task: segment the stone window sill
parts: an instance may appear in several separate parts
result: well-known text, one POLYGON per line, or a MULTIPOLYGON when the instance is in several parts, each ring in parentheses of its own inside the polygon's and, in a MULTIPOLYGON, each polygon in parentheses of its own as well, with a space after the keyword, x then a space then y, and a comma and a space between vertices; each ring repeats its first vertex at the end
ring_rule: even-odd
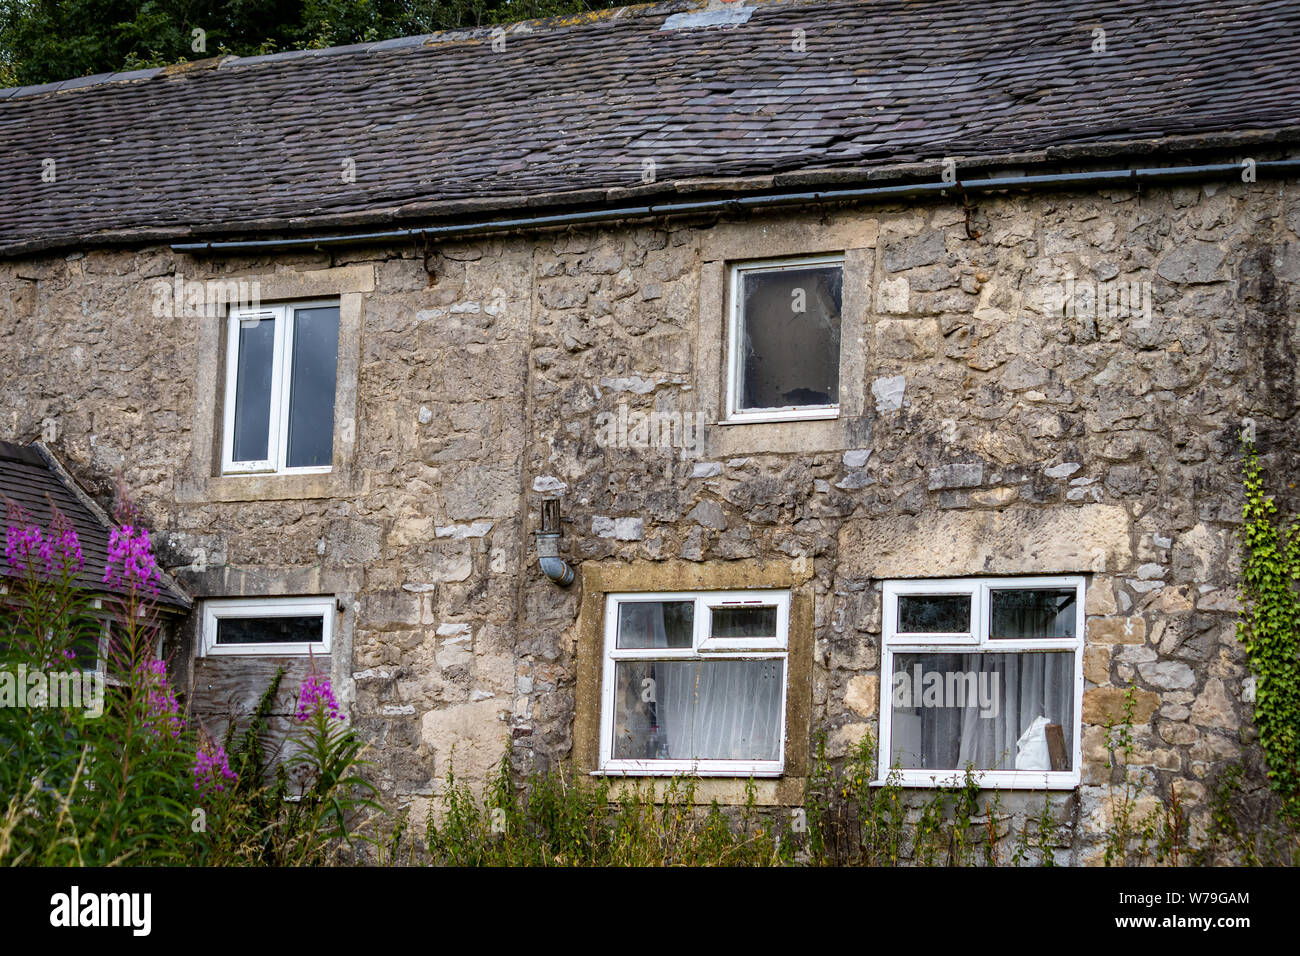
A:
POLYGON ((226 475, 186 480, 178 483, 175 494, 178 502, 185 503, 323 499, 354 496, 367 493, 368 477, 357 483, 348 475, 335 471, 331 473, 287 475, 226 475))
POLYGON ((704 445, 706 456, 719 458, 758 453, 816 453, 842 451, 871 444, 871 426, 869 421, 847 418, 842 415, 781 421, 721 421, 705 428, 704 445))
MULTIPOLYGON (((752 779, 755 805, 769 807, 801 805, 805 800, 806 777, 761 778, 756 775, 752 778, 710 777, 700 776, 689 779, 694 786, 693 806, 707 806, 715 802, 723 806, 741 806, 748 802, 747 789, 752 779)), ((627 776, 620 773, 594 771, 587 775, 594 777, 605 777, 611 781, 610 797, 617 800, 626 795, 648 790, 653 785, 655 802, 664 803, 670 780, 682 780, 681 774, 676 778, 664 776, 627 776)))

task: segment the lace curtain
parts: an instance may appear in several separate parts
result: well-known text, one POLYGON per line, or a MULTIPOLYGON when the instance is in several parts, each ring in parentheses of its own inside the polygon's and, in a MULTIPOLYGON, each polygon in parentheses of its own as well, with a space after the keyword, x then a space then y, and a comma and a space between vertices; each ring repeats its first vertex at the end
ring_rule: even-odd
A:
MULTIPOLYGON (((901 653, 894 656, 894 702, 891 758, 904 768, 962 770, 969 765, 978 770, 1051 769, 1042 758, 1046 741, 1028 739, 1044 735, 1043 724, 1060 724, 1067 755, 1074 753, 1074 652, 1008 651, 984 653, 901 653), (1018 763, 1017 756, 1023 742, 1027 754, 1018 763), (1042 745, 1030 751, 1029 743, 1042 745)), ((1008 600, 994 607, 991 646, 996 647, 999 640, 1072 636, 1073 601, 1040 594, 1036 601, 1008 600)))
MULTIPOLYGON (((783 659, 775 658, 753 660, 717 658, 664 661, 625 660, 615 663, 615 719, 613 756, 617 759, 779 759, 781 706, 783 697, 783 659)), ((624 605, 620 622, 620 647, 690 648, 690 621, 683 621, 671 603, 647 602, 624 605)))

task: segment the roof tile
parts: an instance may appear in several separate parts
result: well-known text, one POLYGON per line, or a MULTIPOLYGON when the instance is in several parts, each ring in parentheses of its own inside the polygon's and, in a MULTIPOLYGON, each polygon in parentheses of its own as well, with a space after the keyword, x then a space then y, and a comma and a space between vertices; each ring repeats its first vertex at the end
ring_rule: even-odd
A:
POLYGON ((999 154, 1145 138, 1199 136, 1244 130, 1278 130, 1299 125, 1300 5, 1288 0, 1143 0, 1097 0, 1082 7, 1051 0, 930 0, 747 1, 748 21, 688 29, 662 29, 690 5, 676 3, 510 26, 504 51, 493 52, 490 30, 459 31, 336 48, 213 60, 0 92, 0 253, 152 229, 162 236, 238 234, 252 221, 283 222, 419 207, 431 216, 454 203, 638 186, 646 158, 681 179, 790 174, 819 167, 865 171, 922 158, 986 158, 999 154), (1092 30, 1106 28, 1106 53, 1092 53, 1092 30), (45 159, 56 160, 57 181, 41 181, 45 159), (345 158, 356 162, 355 183, 340 177, 345 158))

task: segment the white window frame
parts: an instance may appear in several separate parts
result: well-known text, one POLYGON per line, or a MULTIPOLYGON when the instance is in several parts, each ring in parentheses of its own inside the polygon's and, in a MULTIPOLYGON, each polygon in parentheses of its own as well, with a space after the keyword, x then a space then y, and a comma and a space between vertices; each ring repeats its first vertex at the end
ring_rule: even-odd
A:
POLYGON ((597 773, 636 776, 666 776, 670 775, 779 777, 784 772, 789 678, 789 628, 790 594, 789 590, 758 590, 750 591, 636 592, 606 594, 599 760, 597 773), (747 660, 778 659, 782 662, 782 692, 778 726, 779 737, 776 760, 725 760, 713 759, 633 760, 613 758, 616 662, 632 660, 704 660, 729 659, 747 660), (689 601, 694 603, 694 624, 691 648, 617 648, 618 607, 621 603, 689 601), (749 604, 777 607, 777 635, 769 638, 710 638, 711 608, 749 604))
MULTIPOLYGON (((293 355, 294 313, 298 310, 317 308, 341 308, 338 298, 292 302, 276 305, 264 305, 256 309, 231 307, 227 320, 226 371, 225 399, 223 413, 222 472, 227 475, 268 474, 324 474, 332 471, 333 463, 326 466, 287 467, 288 420, 290 404, 290 367, 293 355), (236 400, 240 322, 254 318, 275 321, 268 440, 268 451, 271 457, 256 461, 233 461, 234 424, 236 400)), ((336 365, 335 399, 337 400, 337 369, 336 365)))
MULTIPOLYGON (((108 667, 108 659, 111 646, 113 617, 109 616, 102 616, 96 654, 96 664, 94 669, 83 669, 83 674, 94 674, 104 681, 106 686, 124 686, 126 682, 123 678, 110 674, 108 667)), ((104 602, 102 598, 92 598, 90 607, 101 615, 104 611, 104 602)), ((161 658, 162 637, 160 633, 155 648, 155 656, 161 658)))
MULTIPOLYGON (((745 275, 753 273, 777 272, 831 265, 839 266, 843 275, 845 254, 837 254, 795 258, 741 262, 730 264, 730 284, 728 330, 728 352, 726 392, 726 412, 723 424, 835 419, 839 417, 840 403, 811 406, 788 406, 758 409, 741 409, 739 389, 742 375, 741 329, 743 318, 742 281, 745 275)), ((835 355, 835 364, 838 371, 842 355, 835 355)), ((841 336, 844 325, 841 313, 841 336)), ((841 354, 844 346, 841 337, 841 354)))
POLYGON ((246 598, 205 600, 203 606, 201 656, 308 656, 312 654, 328 654, 332 643, 336 602, 335 597, 293 597, 289 598, 246 598), (318 615, 322 618, 321 641, 307 642, 217 645, 217 620, 225 618, 255 618, 318 615))
POLYGON ((1083 650, 1085 645, 1085 577, 1076 575, 1024 577, 993 577, 886 581, 883 586, 879 758, 875 786, 883 785, 886 781, 908 787, 928 787, 962 785, 966 770, 905 769, 891 767, 892 741, 892 680, 895 654, 960 653, 1007 653, 1049 651, 1074 654, 1073 751, 1070 771, 1014 770, 972 770, 983 788, 1030 789, 1073 789, 1081 783, 1082 755, 1083 650), (1063 589, 1076 588, 1075 638, 993 640, 989 636, 990 593, 997 590, 1042 589, 1063 589), (970 594, 972 602, 972 632, 967 634, 898 634, 897 629, 897 597, 914 594, 970 594))

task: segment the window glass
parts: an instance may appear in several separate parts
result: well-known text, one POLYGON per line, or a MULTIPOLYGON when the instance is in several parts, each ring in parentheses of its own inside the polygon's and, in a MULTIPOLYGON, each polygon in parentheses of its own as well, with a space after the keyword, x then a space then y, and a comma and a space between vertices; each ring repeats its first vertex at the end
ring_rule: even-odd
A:
POLYGON ((884 582, 885 601, 895 601, 896 614, 885 615, 882 645, 885 682, 880 697, 882 734, 888 745, 880 748, 879 780, 895 775, 906 786, 948 784, 969 770, 986 786, 1068 787, 1079 783, 1080 707, 1082 641, 1077 622, 1084 591, 1078 575, 1035 578, 994 578, 936 579, 924 585, 937 592, 950 591, 964 594, 915 594, 915 582, 884 582), (962 648, 928 649, 926 645, 958 643, 962 648))
POLYGON ((928 633, 969 633, 971 626, 971 595, 904 594, 898 596, 897 611, 897 630, 901 633, 923 634, 928 633))
POLYGON ((322 640, 323 620, 319 615, 299 616, 247 617, 221 617, 216 620, 216 641, 217 645, 316 642, 322 640))
POLYGON ((101 639, 99 632, 82 636, 71 642, 69 648, 73 653, 73 663, 78 670, 96 670, 98 666, 101 639))
MULTIPOLYGON (((115 631, 117 627, 114 622, 107 622, 93 613, 70 615, 60 628, 60 638, 66 641, 65 655, 71 651, 71 658, 65 657, 57 662, 60 668, 67 667, 85 671, 97 670, 100 661, 101 645, 105 645, 105 639, 111 626, 115 631)), ((0 642, 0 657, 6 646, 0 642)))
POLYGON ((778 760, 781 737, 780 719, 783 690, 783 659, 743 660, 725 660, 619 661, 615 666, 615 693, 613 757, 632 760, 683 759, 778 760))
POLYGON ((840 353, 840 317, 842 297, 842 266, 832 265, 741 274, 740 379, 737 404, 740 409, 759 409, 798 406, 832 405, 838 403, 838 377, 840 353))
POLYGON ((232 460, 237 461, 263 461, 272 456, 268 449, 275 339, 275 321, 271 319, 247 319, 239 321, 232 460))
POLYGON ((693 644, 694 603, 690 601, 673 601, 659 602, 619 602, 617 648, 690 648, 693 644))
POLYGON ((1074 638, 1076 631, 1077 609, 1075 589, 990 589, 990 639, 997 640, 1055 638, 1074 638))
POLYGON ((337 307, 295 309, 289 397, 287 467, 329 466, 332 458, 339 311, 337 307))
POLYGON ((711 637, 722 638, 777 637, 777 608, 773 606, 758 606, 728 607, 724 606, 711 608, 711 637))
POLYGON ((1011 653, 895 653, 890 691, 891 723, 890 765, 905 769, 965 770, 1070 770, 1074 745, 1074 654, 1054 652, 1011 653))

